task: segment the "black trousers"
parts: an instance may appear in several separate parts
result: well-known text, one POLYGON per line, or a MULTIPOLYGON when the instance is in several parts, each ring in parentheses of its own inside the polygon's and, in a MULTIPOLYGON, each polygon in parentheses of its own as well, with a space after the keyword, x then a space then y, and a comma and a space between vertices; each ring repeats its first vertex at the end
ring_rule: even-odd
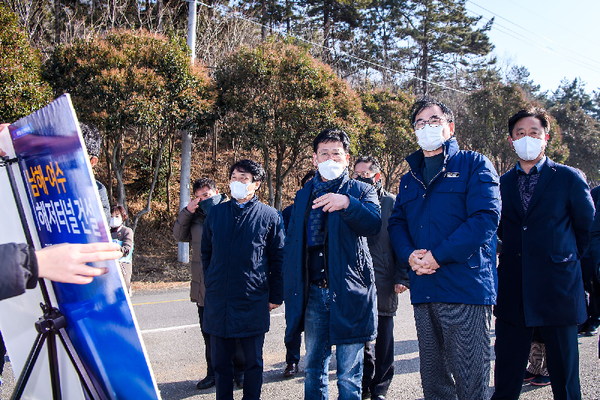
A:
MULTIPOLYGON (((496 335, 495 350, 496 359, 495 364, 495 391, 492 399, 518 399, 521 391, 534 331, 534 327, 526 327, 522 310, 519 323, 517 326, 496 318, 495 331, 496 335)), ((536 328, 544 339, 547 359, 547 365, 555 400, 581 400, 579 373, 579 358, 577 336, 577 325, 571 326, 542 326, 536 328)))
MULTIPOLYGON (((214 370, 212 365, 211 352, 210 335, 204 332, 203 325, 203 313, 204 307, 197 304, 198 309, 200 326, 205 345, 205 357, 207 364, 207 376, 211 376, 214 377, 214 370)), ((235 376, 243 375, 244 371, 244 366, 245 362, 244 353, 240 342, 237 339, 236 345, 236 349, 233 360, 235 376)))
POLYGON ((394 324, 392 316, 384 316, 378 315, 378 325, 377 338, 375 342, 367 342, 365 345, 362 386, 364 392, 368 389, 372 396, 386 396, 394 374, 394 339, 393 334, 394 324))
POLYGON ((233 400, 233 360, 236 349, 236 340, 240 342, 244 352, 245 358, 244 383, 243 390, 243 400, 260 400, 261 389, 263 380, 263 347, 265 334, 256 336, 237 339, 223 338, 211 335, 211 346, 213 367, 215 372, 216 388, 216 400, 233 400))
POLYGON ((300 357, 300 352, 302 336, 302 331, 298 331, 293 335, 292 339, 285 343, 286 349, 286 363, 299 363, 300 357))

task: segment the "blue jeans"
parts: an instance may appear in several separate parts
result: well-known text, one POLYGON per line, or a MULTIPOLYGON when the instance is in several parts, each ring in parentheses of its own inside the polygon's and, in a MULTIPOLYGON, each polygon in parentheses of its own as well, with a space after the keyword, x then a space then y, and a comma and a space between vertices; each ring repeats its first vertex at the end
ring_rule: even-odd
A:
MULTIPOLYGON (((322 289, 310 284, 309 298, 305 313, 306 374, 305 383, 305 400, 325 400, 329 399, 328 390, 328 369, 331 356, 331 344, 329 336, 329 322, 330 302, 329 289, 322 289)), ((337 377, 339 400, 360 400, 363 369, 364 343, 336 345, 337 377)))

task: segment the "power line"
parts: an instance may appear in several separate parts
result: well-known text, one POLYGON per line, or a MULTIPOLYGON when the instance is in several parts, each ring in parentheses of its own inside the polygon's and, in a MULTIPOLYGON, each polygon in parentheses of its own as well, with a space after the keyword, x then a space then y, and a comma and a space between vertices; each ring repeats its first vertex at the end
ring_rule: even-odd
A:
MULTIPOLYGON (((223 10, 227 16, 231 15, 233 17, 256 25, 271 30, 273 30, 280 35, 284 36, 288 36, 316 47, 333 52, 339 51, 339 50, 319 44, 289 33, 280 31, 278 28, 273 28, 255 21, 248 17, 243 16, 241 13, 233 11, 223 10)), ((348 57, 372 66, 405 76, 422 82, 426 82, 441 88, 453 91, 463 94, 468 94, 468 92, 450 87, 403 72, 394 69, 350 54, 346 52, 340 51, 348 57)), ((198 1, 197 3, 208 8, 214 8, 216 7, 198 1)))
POLYGON ((586 62, 560 52, 539 42, 525 36, 517 34, 511 29, 501 25, 502 24, 495 23, 493 28, 504 34, 511 37, 523 42, 531 46, 570 62, 597 73, 600 73, 600 67, 595 66, 590 64, 586 62))
MULTIPOLYGON (((600 62, 597 61, 586 56, 573 51, 567 47, 560 44, 535 32, 529 30, 488 9, 479 5, 471 0, 467 0, 472 4, 511 24, 524 31, 540 38, 550 43, 555 46, 563 48, 575 56, 591 61, 592 63, 599 64, 598 66, 593 65, 583 60, 579 59, 578 60, 571 58, 573 57, 560 52, 556 49, 550 48, 539 42, 531 38, 519 34, 520 38, 499 29, 502 32, 510 36, 526 42, 530 40, 529 44, 535 43, 534 47, 536 47, 547 52, 557 55, 569 61, 574 62, 595 72, 600 72, 599 66, 600 66, 600 62)), ((509 28, 499 25, 503 28, 514 33, 509 28)), ((471 10, 467 10, 473 13, 478 14, 471 10)), ((497 26, 497 23, 493 24, 497 26)))
POLYGON ((596 42, 592 41, 590 37, 583 36, 576 32, 571 30, 565 26, 561 25, 556 22, 546 18, 538 12, 533 11, 512 0, 507 0, 512 3, 529 12, 544 20, 549 22, 574 35, 589 42, 590 43, 600 47, 600 44, 596 42))

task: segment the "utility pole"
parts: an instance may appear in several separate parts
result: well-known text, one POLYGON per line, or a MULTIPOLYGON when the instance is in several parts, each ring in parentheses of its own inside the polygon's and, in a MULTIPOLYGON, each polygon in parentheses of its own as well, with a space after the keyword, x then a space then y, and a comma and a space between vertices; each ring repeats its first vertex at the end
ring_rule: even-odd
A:
MULTIPOLYGON (((191 169, 191 134, 186 130, 182 131, 181 167, 180 178, 180 202, 179 211, 188 205, 191 196, 190 191, 191 169)), ((195 62, 196 29, 197 9, 197 0, 189 0, 188 27, 187 44, 191 51, 191 65, 195 62)), ((183 242, 178 242, 178 261, 184 263, 189 263, 189 243, 183 242)))

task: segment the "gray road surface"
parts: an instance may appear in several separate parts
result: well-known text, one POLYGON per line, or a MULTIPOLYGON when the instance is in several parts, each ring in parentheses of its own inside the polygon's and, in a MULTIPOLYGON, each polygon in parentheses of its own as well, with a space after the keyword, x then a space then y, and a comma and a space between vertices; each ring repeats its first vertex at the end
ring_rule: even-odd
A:
MULTIPOLYGON (((196 382, 206 374, 203 343, 198 323, 197 307, 188 300, 188 285, 182 285, 166 290, 134 291, 132 299, 134 308, 160 392, 164 400, 199 399, 215 399, 214 388, 204 391, 196 390, 196 382)), ((401 295, 398 314, 395 318, 395 375, 387 399, 422 399, 423 395, 420 383, 417 339, 409 297, 407 293, 401 295)), ((285 347, 283 343, 285 321, 282 307, 271 312, 271 330, 266 334, 264 350, 264 381, 262 395, 263 400, 303 399, 304 377, 301 372, 295 379, 285 380, 281 376, 285 363, 285 347)), ((583 399, 600 399, 598 337, 583 337, 579 339, 580 348, 580 373, 583 399)), ((521 399, 553 399, 550 387, 538 388, 524 385, 521 399)), ((3 374, 4 383, 0 389, 0 399, 8 399, 15 381, 8 363, 3 374)), ((335 399, 337 395, 334 355, 330 368, 330 398, 335 399)), ((235 389, 235 400, 242 399, 242 391, 235 389)), ((300 370, 304 367, 301 359, 300 370)))

